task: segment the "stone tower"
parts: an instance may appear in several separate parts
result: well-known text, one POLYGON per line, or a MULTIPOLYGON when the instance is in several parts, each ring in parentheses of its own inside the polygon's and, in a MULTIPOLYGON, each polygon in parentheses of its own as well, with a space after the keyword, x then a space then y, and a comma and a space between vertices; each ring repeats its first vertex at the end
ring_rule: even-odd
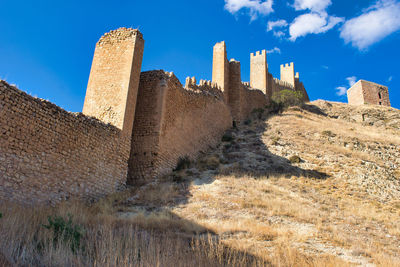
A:
POLYGON ((223 92, 228 89, 229 83, 229 63, 227 58, 226 45, 224 41, 223 41, 216 44, 215 45, 213 49, 213 59, 212 78, 212 82, 218 86, 220 87, 223 92))
POLYGON ((96 46, 91 69, 83 110, 83 114, 95 117, 102 121, 113 125, 120 129, 124 135, 129 136, 132 134, 132 130, 141 69, 144 45, 143 35, 139 31, 134 29, 120 28, 110 32, 101 37, 96 46))
POLYGON ((354 84, 351 88, 347 90, 348 103, 352 105, 358 105, 369 104, 380 105, 391 106, 389 98, 388 87, 382 85, 367 81, 363 80, 359 80, 358 82, 354 84))
POLYGON ((250 55, 250 87, 254 88, 259 89, 265 94, 267 95, 268 81, 268 70, 267 57, 266 50, 262 50, 261 53, 258 50, 255 55, 252 52, 250 55))
POLYGON ((295 79, 294 64, 292 61, 291 63, 283 65, 283 63, 280 67, 280 80, 286 82, 294 88, 295 86, 295 79))

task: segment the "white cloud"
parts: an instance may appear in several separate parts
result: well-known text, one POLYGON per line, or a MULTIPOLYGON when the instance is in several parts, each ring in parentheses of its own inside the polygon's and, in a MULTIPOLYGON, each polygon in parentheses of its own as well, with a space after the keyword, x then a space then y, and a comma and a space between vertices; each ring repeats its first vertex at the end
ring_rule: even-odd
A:
POLYGON ((329 68, 329 67, 325 65, 321 65, 322 68, 328 70, 329 68))
POLYGON ((360 50, 364 50, 373 44, 383 39, 394 32, 400 30, 400 3, 393 0, 382 0, 365 10, 364 13, 357 17, 348 20, 343 26, 341 30, 340 37, 344 39, 345 43, 351 43, 352 45, 360 50))
POLYGON ((304 14, 297 17, 295 19, 292 23, 289 28, 290 40, 294 41, 298 38, 310 34, 316 34, 323 33, 331 29, 336 25, 344 21, 343 18, 332 16, 328 16, 327 14, 311 13, 307 13, 309 14, 304 14))
POLYGON ((274 36, 278 38, 283 38, 281 37, 285 36, 285 32, 288 25, 287 21, 282 19, 281 20, 273 21, 269 21, 267 25, 267 31, 272 31, 274 36))
POLYGON ((252 20, 256 19, 259 14, 262 15, 267 15, 272 12, 273 12, 272 3, 273 5, 273 0, 264 0, 266 1, 258 0, 225 0, 225 9, 229 11, 230 13, 234 14, 236 13, 243 8, 245 8, 249 9, 249 12, 252 20))
POLYGON ((356 82, 357 78, 356 76, 349 76, 351 77, 347 77, 346 79, 348 83, 349 87, 348 88, 344 86, 339 86, 334 89, 336 89, 336 93, 338 96, 342 96, 345 95, 348 89, 349 88, 353 86, 356 82))
POLYGON ((281 37, 285 36, 285 33, 282 31, 275 31, 274 30, 273 35, 278 38, 283 38, 281 37))
POLYGON ((267 27, 267 31, 270 31, 274 29, 275 28, 281 28, 287 26, 288 24, 286 20, 280 19, 282 20, 273 21, 269 21, 267 27))
POLYGON ((354 76, 350 76, 352 77, 347 77, 346 79, 348 82, 350 87, 351 87, 356 83, 356 79, 358 79, 354 76))
POLYGON ((391 82, 393 80, 393 76, 390 76, 387 81, 387 82, 391 82))
POLYGON ((325 12, 326 8, 332 3, 331 0, 295 0, 294 5, 295 10, 304 10, 308 9, 314 12, 325 12))
POLYGON ((272 48, 274 49, 267 50, 267 54, 276 53, 281 54, 281 50, 277 47, 272 48))
POLYGON ((339 96, 342 96, 346 94, 347 90, 347 88, 343 86, 338 86, 340 87, 336 87, 336 92, 337 90, 336 94, 339 96))

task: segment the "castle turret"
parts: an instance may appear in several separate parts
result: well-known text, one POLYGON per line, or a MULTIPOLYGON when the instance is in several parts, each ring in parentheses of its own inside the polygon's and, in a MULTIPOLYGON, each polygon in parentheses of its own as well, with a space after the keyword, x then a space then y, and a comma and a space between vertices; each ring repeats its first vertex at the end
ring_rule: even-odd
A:
POLYGON ((294 64, 292 61, 291 63, 283 65, 283 63, 280 67, 280 80, 286 82, 294 87, 295 87, 295 79, 294 64))
POLYGON ((268 83, 268 72, 267 55, 266 50, 262 50, 261 53, 258 50, 255 54, 253 53, 250 54, 250 87, 254 88, 259 89, 265 94, 267 95, 268 83))
POLYGON ((83 110, 83 114, 95 117, 104 122, 109 123, 122 130, 123 134, 128 136, 132 135, 133 119, 134 121, 137 94, 138 90, 144 46, 144 42, 141 32, 135 29, 121 28, 110 32, 101 37, 96 46, 92 64, 83 110))
POLYGON ((223 92, 228 89, 229 83, 229 63, 227 58, 226 45, 224 41, 223 41, 216 44, 213 49, 213 61, 212 78, 212 82, 216 84, 220 87, 223 92))

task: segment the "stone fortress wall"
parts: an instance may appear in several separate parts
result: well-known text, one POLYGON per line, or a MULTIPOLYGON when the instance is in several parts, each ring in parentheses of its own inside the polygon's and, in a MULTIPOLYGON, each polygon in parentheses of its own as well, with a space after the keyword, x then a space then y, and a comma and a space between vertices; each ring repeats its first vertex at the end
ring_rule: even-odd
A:
POLYGON ((35 98, 0 80, 0 200, 7 200, 22 203, 56 202, 73 197, 98 198, 115 191, 119 187, 126 183, 127 168, 130 150, 130 138, 121 135, 121 130, 114 126, 102 122, 94 118, 68 112, 47 101, 35 98))
POLYGON ((0 100, 1 116, 0 133, 2 137, 0 143, 0 198, 25 203, 55 202, 73 197, 82 198, 97 198, 114 191, 126 183, 130 184, 153 179, 169 172, 175 167, 179 159, 186 156, 193 159, 200 153, 217 144, 224 132, 232 126, 234 121, 239 122, 245 119, 253 109, 261 108, 268 104, 273 93, 285 89, 306 91, 297 76, 284 75, 294 83, 274 79, 269 72, 265 51, 251 55, 251 81, 247 83, 241 81, 240 62, 233 59, 228 62, 225 41, 214 45, 212 81, 201 80, 198 85, 194 77, 187 78, 184 88, 174 74, 160 70, 140 72, 144 46, 143 35, 137 30, 121 28, 105 34, 99 41, 96 46, 82 114, 72 114, 48 102, 31 97, 2 81, 0 100))

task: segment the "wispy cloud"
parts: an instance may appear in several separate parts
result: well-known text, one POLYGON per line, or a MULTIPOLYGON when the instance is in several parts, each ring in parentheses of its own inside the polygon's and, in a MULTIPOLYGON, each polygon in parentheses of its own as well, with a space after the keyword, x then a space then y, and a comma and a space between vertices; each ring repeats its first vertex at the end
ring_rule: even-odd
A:
POLYGON ((328 70, 329 68, 329 67, 325 65, 321 65, 322 68, 328 70))
POLYGON ((338 96, 342 96, 345 95, 348 89, 349 88, 353 86, 356 82, 357 78, 356 76, 349 76, 351 77, 347 77, 346 79, 348 83, 348 87, 343 86, 339 86, 335 88, 336 92, 336 93, 338 96))
POLYGON ((389 76, 387 80, 387 82, 391 82, 393 80, 393 76, 389 76))
POLYGON ((338 96, 342 96, 346 94, 347 90, 347 88, 342 86, 338 86, 340 87, 336 87, 336 93, 338 96))
POLYGON ((350 87, 352 87, 356 82, 356 78, 357 80, 356 76, 350 76, 352 77, 347 77, 346 79, 348 82, 350 87))
POLYGON ((276 28, 281 28, 287 26, 288 24, 286 20, 280 19, 282 20, 273 21, 269 21, 267 25, 267 31, 270 31, 275 29, 276 28))
POLYGON ((273 7, 272 9, 273 1, 274 0, 264 0, 266 1, 258 0, 225 0, 225 6, 224 6, 226 10, 233 14, 237 13, 239 10, 243 9, 247 9, 252 20, 256 19, 259 15, 267 15, 273 12, 273 7))
POLYGON ((274 36, 278 38, 281 38, 285 36, 285 32, 288 25, 287 21, 282 19, 281 20, 273 21, 269 21, 267 25, 267 31, 272 31, 274 36))
POLYGON ((281 54, 281 50, 277 47, 272 48, 274 49, 267 50, 267 54, 269 54, 276 53, 281 54))
POLYGON ((367 9, 359 16, 348 20, 343 26, 340 33, 340 37, 347 43, 351 43, 352 45, 360 50, 365 50, 372 45, 380 41, 394 32, 400 30, 400 2, 392 0, 381 0, 367 9))

